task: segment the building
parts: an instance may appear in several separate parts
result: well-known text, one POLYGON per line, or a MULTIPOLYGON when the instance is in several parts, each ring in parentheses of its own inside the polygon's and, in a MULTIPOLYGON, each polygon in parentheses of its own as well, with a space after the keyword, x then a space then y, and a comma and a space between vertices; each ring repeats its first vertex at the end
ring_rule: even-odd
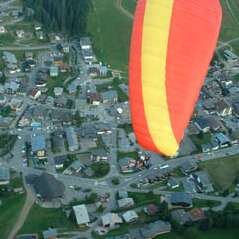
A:
POLYGON ((97 161, 107 161, 109 159, 109 155, 107 151, 103 148, 94 148, 96 149, 92 149, 91 152, 91 160, 99 162, 97 161))
POLYGON ((82 205, 73 206, 73 210, 76 220, 77 225, 81 227, 88 226, 88 224, 90 221, 89 215, 86 207, 84 204, 80 204, 82 205))
POLYGON ((153 204, 151 204, 147 205, 144 209, 144 211, 147 215, 151 216, 155 216, 159 211, 159 209, 157 205, 153 204))
POLYGON ((92 46, 91 41, 89 37, 83 37, 81 38, 80 39, 80 45, 82 50, 92 49, 91 48, 92 46))
POLYGON ((218 115, 221 116, 227 116, 232 114, 232 108, 230 104, 226 101, 223 99, 219 101, 218 101, 216 105, 216 110, 218 115))
POLYGON ((101 217, 102 223, 103 226, 106 227, 110 228, 115 227, 115 226, 120 224, 124 222, 122 220, 117 213, 108 213, 106 214, 101 217))
POLYGON ((190 174, 192 172, 197 170, 198 166, 196 163, 191 160, 188 160, 184 162, 180 165, 180 168, 183 174, 186 175, 190 174))
POLYGON ((37 88, 34 88, 30 93, 30 98, 34 99, 34 100, 38 99, 41 95, 41 90, 37 88))
POLYGON ((183 209, 176 209, 178 210, 173 210, 171 213, 171 215, 172 219, 181 225, 184 225, 190 222, 191 220, 189 213, 187 212, 183 209))
POLYGON ((65 130, 68 146, 69 151, 75 151, 79 149, 79 144, 77 135, 73 127, 68 127, 70 128, 66 128, 65 130))
POLYGON ((64 184, 56 179, 53 175, 47 173, 43 173, 39 176, 32 175, 27 178, 27 182, 30 184, 32 184, 36 192, 38 198, 39 198, 43 201, 53 201, 62 199, 64 195, 65 189, 64 184))
POLYGON ((46 145, 45 136, 43 134, 39 134, 33 133, 31 137, 31 141, 32 151, 33 155, 37 156, 39 158, 45 158, 46 156, 46 145))
POLYGON ((198 128, 199 130, 205 133, 209 131, 210 129, 210 127, 208 123, 207 119, 206 119, 202 117, 197 117, 195 120, 195 124, 198 128))
POLYGON ((58 234, 56 229, 49 228, 48 230, 44 231, 43 231, 42 235, 43 233, 43 239, 57 239, 57 236, 58 234))
POLYGON ((0 34, 6 33, 6 31, 5 27, 1 25, 0 28, 0 34))
POLYGON ((180 184, 175 178, 170 177, 167 183, 168 187, 172 188, 173 189, 177 188, 181 185, 180 184))
POLYGON ((103 103, 110 103, 112 104, 117 102, 118 100, 118 95, 116 91, 115 90, 111 90, 109 91, 104 92, 100 95, 102 95, 102 99, 103 103))
POLYGON ((133 198, 122 198, 124 199, 119 199, 118 201, 118 205, 119 209, 123 209, 132 207, 134 206, 134 202, 133 198))
POLYGON ((57 65, 54 65, 50 66, 50 76, 53 77, 57 77, 59 74, 59 67, 57 65))
POLYGON ((171 194, 170 203, 173 207, 191 207, 192 205, 192 198, 190 194, 183 192, 176 192, 171 194))
POLYGON ((167 222, 159 220, 154 222, 141 227, 142 228, 131 229, 130 232, 130 238, 133 239, 150 239, 154 238, 159 235, 163 234, 168 233, 171 231, 171 224, 167 222))
POLYGON ((133 210, 130 210, 122 214, 122 216, 125 222, 128 223, 134 222, 137 221, 138 217, 137 213, 133 210))
POLYGON ((54 160, 56 169, 62 169, 64 166, 64 162, 67 160, 67 156, 65 155, 60 155, 62 156, 58 156, 54 157, 54 160))
POLYGON ((54 93, 56 97, 61 96, 63 92, 63 88, 61 87, 55 87, 54 89, 54 93))
POLYGON ((97 93, 89 93, 87 96, 87 100, 89 104, 95 105, 99 105, 102 101, 101 95, 97 93))
POLYGON ((230 144, 231 143, 229 138, 224 134, 220 132, 221 133, 216 133, 211 137, 216 140, 221 148, 229 146, 230 144))
POLYGON ((10 182, 10 172, 9 168, 1 167, 0 165, 0 186, 4 185, 8 185, 10 182))
POLYGON ((188 212, 189 214, 190 220, 193 222, 195 222, 205 219, 206 217, 204 210, 201 208, 194 208, 188 212))
POLYGON ((130 173, 135 171, 136 169, 136 160, 133 159, 128 157, 123 157, 125 158, 120 158, 118 164, 119 162, 119 166, 122 173, 130 173))

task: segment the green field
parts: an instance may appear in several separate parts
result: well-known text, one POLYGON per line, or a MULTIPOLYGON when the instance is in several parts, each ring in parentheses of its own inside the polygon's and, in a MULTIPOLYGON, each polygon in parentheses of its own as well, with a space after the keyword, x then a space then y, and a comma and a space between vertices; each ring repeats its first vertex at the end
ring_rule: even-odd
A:
POLYGON ((0 206, 0 234, 1 238, 7 238, 7 236, 9 233, 12 227, 15 223, 19 214, 19 213, 23 206, 25 201, 25 195, 20 195, 13 194, 11 195, 2 197, 0 194, 0 200, 2 200, 2 206, 0 206))
POLYGON ((88 24, 88 32, 92 35, 93 39, 94 47, 97 55, 100 60, 112 66, 112 68, 118 69, 127 72, 128 66, 128 57, 129 51, 132 20, 124 15, 116 6, 116 0, 92 0, 93 8, 89 15, 88 24))
POLYGON ((20 233, 37 233, 40 235, 42 231, 46 230, 50 227, 55 228, 61 228, 62 230, 67 229, 76 229, 76 228, 75 224, 68 219, 62 209, 54 209, 42 208, 37 205, 34 205, 31 210, 28 216, 28 217, 20 231, 20 233))
MULTIPOLYGON (((239 229, 215 229, 208 232, 198 232, 198 236, 194 239, 236 239, 239 232, 239 229)), ((178 235, 178 234, 173 233, 169 233, 169 234, 162 235, 155 238, 156 239, 185 239, 186 237, 178 235)), ((192 237, 188 237, 186 238, 190 238, 192 237)))
POLYGON ((122 6, 128 11, 133 14, 135 10, 137 0, 122 0, 122 6))
POLYGON ((233 185, 234 181, 239 174, 239 155, 235 156, 229 157, 226 158, 216 159, 206 162, 200 164, 201 167, 208 172, 212 179, 216 187, 219 191, 223 191, 230 188, 233 185))

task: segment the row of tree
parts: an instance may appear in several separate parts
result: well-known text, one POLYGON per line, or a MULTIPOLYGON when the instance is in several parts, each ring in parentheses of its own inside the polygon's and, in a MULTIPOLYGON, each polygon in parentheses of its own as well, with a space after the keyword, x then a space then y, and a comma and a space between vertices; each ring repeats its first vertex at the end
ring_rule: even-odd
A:
POLYGON ((32 0, 23 0, 23 4, 25 12, 28 17, 28 21, 34 19, 40 22, 44 25, 47 30, 60 31, 71 35, 82 34, 86 33, 87 23, 87 18, 89 11, 91 7, 91 0, 32 0))

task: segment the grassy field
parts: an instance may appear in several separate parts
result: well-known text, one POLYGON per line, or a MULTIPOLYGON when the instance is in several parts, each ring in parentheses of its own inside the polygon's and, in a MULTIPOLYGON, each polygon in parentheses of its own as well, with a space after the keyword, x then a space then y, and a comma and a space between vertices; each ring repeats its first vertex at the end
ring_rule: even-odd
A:
POLYGON ((202 163, 200 166, 209 173, 216 187, 219 191, 223 191, 230 188, 232 186, 235 179, 239 174, 239 155, 235 156, 225 158, 217 159, 202 163))
POLYGON ((133 14, 135 10, 137 0, 123 0, 122 2, 122 6, 128 11, 133 14))
MULTIPOLYGON (((195 238, 197 239, 233 239, 237 238, 238 232, 239 234, 239 229, 217 229, 206 232, 198 232, 198 237, 195 238)), ((155 238, 156 239, 185 239, 185 237, 174 233, 168 233, 170 234, 161 235, 155 238)))
POLYGON ((0 217, 0 232, 1 238, 7 238, 7 236, 15 222, 22 207, 23 207, 25 199, 25 195, 18 195, 12 194, 11 196, 1 197, 0 195, 0 200, 2 200, 2 206, 0 206, 0 212, 1 210, 0 217))
POLYGON ((34 205, 31 210, 28 216, 28 217, 20 231, 20 233, 36 233, 40 234, 43 230, 47 230, 50 227, 56 228, 60 228, 63 230, 67 228, 68 229, 76 229, 76 227, 74 223, 73 223, 66 217, 64 212, 60 209, 50 209, 42 208, 37 205, 34 205))
POLYGON ((132 20, 128 18, 116 7, 115 2, 117 1, 107 0, 92 0, 93 5, 93 9, 89 15, 88 26, 88 32, 92 35, 93 39, 94 47, 97 55, 100 60, 110 65, 114 68, 122 70, 126 72, 128 68, 128 55, 129 51, 131 30, 132 24, 132 20))

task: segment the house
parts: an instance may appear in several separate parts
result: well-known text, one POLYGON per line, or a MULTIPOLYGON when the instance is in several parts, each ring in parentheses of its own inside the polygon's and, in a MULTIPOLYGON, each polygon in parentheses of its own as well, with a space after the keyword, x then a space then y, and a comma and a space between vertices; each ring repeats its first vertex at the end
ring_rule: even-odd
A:
POLYGON ((65 155, 60 155, 62 156, 58 156, 54 157, 54 160, 56 169, 60 169, 64 167, 64 163, 67 159, 67 156, 65 155))
POLYGON ((86 63, 94 61, 95 57, 93 50, 91 48, 89 49, 82 49, 81 53, 82 53, 83 58, 86 63))
POLYGON ((229 146, 230 144, 231 143, 229 138, 224 134, 220 132, 221 133, 216 133, 211 137, 214 139, 219 143, 219 145, 221 148, 229 146))
POLYGON ((130 210, 122 214, 122 216, 125 222, 128 223, 134 222, 138 219, 138 215, 134 210, 130 210))
POLYGON ((118 100, 118 95, 116 91, 115 90, 112 90, 104 92, 101 94, 102 96, 103 103, 110 103, 112 104, 117 102, 118 100))
POLYGON ((184 161, 180 166, 180 168, 183 174, 186 175, 190 174, 192 172, 197 170, 198 166, 196 163, 191 160, 186 160, 188 161, 184 161))
POLYGON ((4 185, 8 185, 10 182, 10 172, 9 168, 7 168, 0 166, 0 186, 4 185))
POLYGON ((16 36, 19 38, 24 38, 25 34, 25 31, 23 30, 17 30, 16 32, 16 36))
POLYGON ((190 177, 193 181, 195 184, 198 193, 199 192, 209 193, 214 191, 212 183, 210 178, 207 172, 203 171, 198 171, 200 172, 196 172, 190 175, 190 177))
POLYGON ((34 88, 30 93, 30 98, 34 99, 34 100, 38 99, 41 95, 41 90, 37 88, 34 88))
POLYGON ((173 210, 171 213, 171 215, 172 219, 181 225, 184 225, 190 222, 191 219, 189 213, 187 212, 183 209, 176 209, 178 210, 173 210))
POLYGON ((56 65, 51 65, 50 68, 50 76, 53 77, 57 77, 59 74, 59 67, 56 65))
POLYGON ((237 102, 233 102, 233 113, 238 119, 239 117, 239 101, 235 101, 237 102))
POLYGON ((122 220, 117 213, 108 213, 106 214, 101 217, 102 225, 105 227, 111 228, 124 222, 122 220))
POLYGON ((28 180, 30 180, 29 184, 32 184, 36 192, 37 197, 41 199, 43 201, 54 201, 59 200, 64 197, 65 188, 63 183, 59 181, 52 175, 44 172, 40 176, 30 175, 33 177, 28 180))
POLYGON ((23 103, 22 99, 12 98, 9 104, 9 105, 11 108, 11 110, 17 112, 22 111, 23 107, 23 103))
POLYGON ((120 169, 122 173, 130 173, 135 171, 136 169, 136 160, 133 159, 129 157, 123 157, 125 158, 120 158, 118 162, 119 164, 120 169))
POLYGON ((211 151, 212 150, 212 146, 209 142, 208 144, 202 144, 201 147, 203 153, 206 153, 211 151))
POLYGON ((128 192, 126 191, 121 191, 123 190, 119 191, 118 192, 118 197, 119 199, 128 198, 128 192))
POLYGON ((73 206, 73 210, 76 220, 77 225, 80 227, 88 226, 88 224, 90 221, 90 220, 87 208, 84 204, 80 204, 82 205, 73 206))
POLYGON ((139 228, 131 229, 129 230, 131 239, 151 239, 157 237, 157 236, 162 234, 169 233, 171 230, 171 224, 167 222, 159 220, 152 223, 147 224, 139 228))
POLYGON ((6 33, 6 28, 5 27, 1 25, 0 28, 0 34, 6 33))
POLYGON ((124 209, 129 208, 134 206, 134 202, 133 198, 123 198, 121 199, 120 199, 117 201, 119 209, 124 209))
POLYGON ((91 152, 91 160, 99 162, 97 161, 107 161, 109 159, 109 155, 107 151, 103 148, 95 148, 97 149, 92 149, 91 152))
POLYGON ((176 178, 170 177, 168 180, 167 184, 169 188, 170 187, 172 189, 178 188, 180 186, 179 182, 175 179, 176 178))
POLYGON ((32 151, 33 155, 37 156, 39 159, 47 157, 46 156, 46 145, 45 136, 42 134, 37 134, 33 133, 31 137, 31 141, 32 151))
POLYGON ((151 204, 147 205, 144 209, 144 211, 147 215, 151 216, 155 216, 159 211, 159 209, 157 205, 153 204, 151 204))
POLYGON ((234 131, 230 134, 230 139, 232 144, 238 144, 239 142, 239 129, 238 129, 234 131))
POLYGON ((210 129, 210 127, 208 123, 207 119, 206 119, 202 117, 197 117, 195 120, 195 124, 198 128, 199 130, 205 133, 209 131, 210 129))
POLYGON ((210 116, 210 117, 207 118, 207 121, 209 126, 213 131, 217 131, 222 127, 220 121, 220 120, 215 117, 210 116))
POLYGON ((61 87, 55 87, 54 89, 54 93, 56 97, 61 96, 63 92, 63 88, 61 87))
POLYGON ((218 101, 216 105, 216 111, 219 116, 227 116, 232 114, 232 109, 231 105, 225 100, 223 99, 219 101, 218 101))
POLYGON ((195 208, 191 209, 188 213, 189 213, 190 219, 192 222, 195 222, 205 219, 206 217, 204 210, 201 208, 195 208))
POLYGON ((98 93, 88 93, 87 98, 87 102, 90 104, 95 105, 99 105, 102 101, 101 95, 98 93))
POLYGON ((55 229, 49 228, 48 230, 44 231, 43 231, 42 235, 43 233, 43 239, 57 239, 58 237, 57 238, 58 232, 57 234, 57 229, 55 229))
POLYGON ((172 193, 170 198, 170 202, 173 207, 191 207, 192 205, 192 198, 190 194, 183 192, 174 192, 176 193, 172 193))
POLYGON ((79 149, 79 144, 77 135, 73 127, 69 127, 65 129, 66 137, 68 145, 69 152, 70 151, 75 151, 79 149))
POLYGON ((92 49, 91 48, 92 46, 91 41, 89 37, 83 37, 81 38, 80 39, 80 45, 82 50, 92 49))

